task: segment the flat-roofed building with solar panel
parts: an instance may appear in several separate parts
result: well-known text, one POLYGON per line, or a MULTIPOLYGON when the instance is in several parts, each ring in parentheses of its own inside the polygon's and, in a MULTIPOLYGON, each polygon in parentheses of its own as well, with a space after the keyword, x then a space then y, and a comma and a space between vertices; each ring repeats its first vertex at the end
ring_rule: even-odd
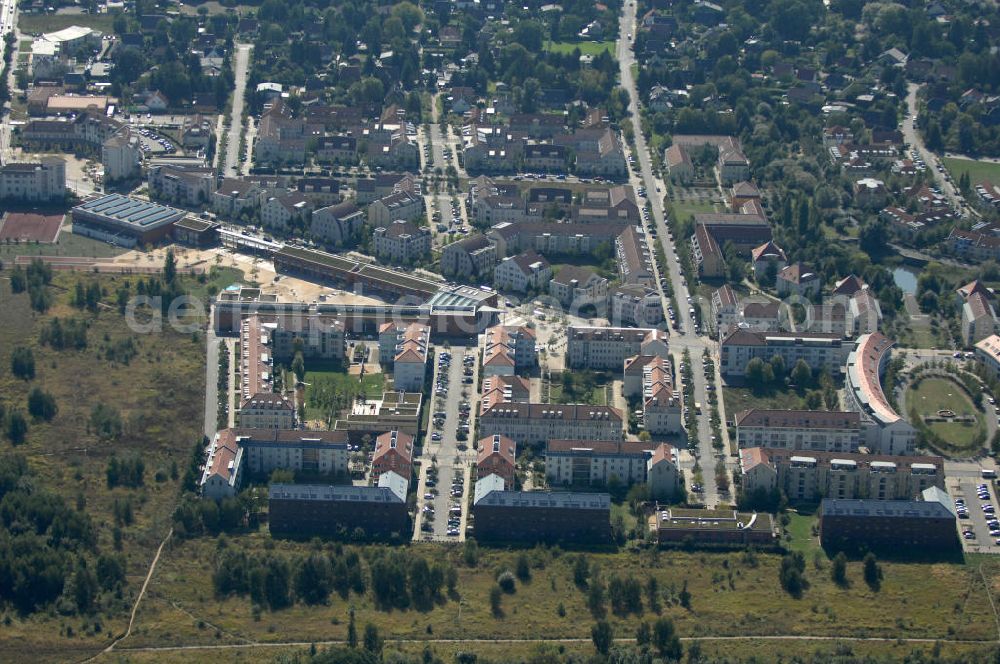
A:
POLYGON ((169 235, 175 223, 184 218, 188 213, 182 210, 116 194, 108 194, 91 199, 71 209, 73 232, 121 246, 133 247, 139 244, 154 244, 169 235))

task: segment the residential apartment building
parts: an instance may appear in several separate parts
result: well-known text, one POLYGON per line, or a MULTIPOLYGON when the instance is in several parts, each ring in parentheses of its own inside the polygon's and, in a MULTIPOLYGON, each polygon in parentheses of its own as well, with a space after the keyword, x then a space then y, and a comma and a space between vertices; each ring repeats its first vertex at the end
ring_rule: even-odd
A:
POLYGON ((325 136, 317 140, 315 156, 317 163, 332 163, 342 165, 355 165, 358 159, 357 138, 350 136, 325 136))
POLYGON ((108 183, 140 178, 141 174, 142 153, 141 148, 141 140, 138 135, 133 134, 128 127, 123 127, 121 131, 110 137, 101 144, 101 159, 104 170, 104 180, 108 183))
POLYGON ((11 202, 54 203, 63 201, 66 197, 66 179, 65 160, 57 157, 42 157, 38 163, 30 163, 10 162, 0 168, 0 200, 11 202))
POLYGON ((371 203, 368 208, 368 222, 375 227, 388 225, 395 221, 400 220, 414 222, 422 217, 424 210, 422 197, 408 191, 402 190, 384 196, 371 203))
POLYGON ((568 367, 574 369, 609 370, 620 371, 626 358, 638 355, 657 355, 663 357, 668 357, 667 333, 657 329, 609 327, 592 327, 570 326, 567 330, 567 345, 566 358, 568 367))
POLYGON ((283 361, 292 361, 296 347, 300 345, 304 358, 309 359, 343 360, 346 354, 345 327, 343 322, 335 318, 316 315, 301 316, 291 315, 279 315, 265 321, 262 326, 270 335, 274 357, 283 361))
POLYGON ((651 327, 659 325, 665 321, 662 300, 659 292, 653 288, 636 284, 629 284, 609 289, 606 315, 613 325, 633 325, 639 327, 651 327))
POLYGON ((629 227, 615 239, 615 251, 618 262, 618 269, 623 284, 655 287, 655 282, 651 256, 644 234, 640 235, 634 227, 629 227))
POLYGON ((265 200, 265 192, 261 187, 252 181, 235 178, 225 178, 211 195, 211 210, 222 218, 233 220, 237 219, 242 213, 252 214, 261 208, 265 200))
POLYGON ((990 299, 990 293, 983 288, 983 292, 974 292, 968 295, 961 307, 961 336, 966 347, 972 347, 978 342, 994 333, 997 327, 996 314, 994 307, 990 299))
POLYGON ((147 179, 151 198, 189 207, 196 207, 209 203, 212 195, 216 188, 215 172, 212 168, 178 165, 154 164, 147 170, 147 179))
POLYGON ((483 376, 509 376, 529 372, 537 366, 537 337, 534 329, 526 326, 508 326, 498 325, 487 329, 484 334, 483 367, 483 376))
POLYGON ((525 222, 523 223, 500 223, 493 226, 486 234, 497 246, 497 257, 504 257, 530 249, 545 255, 570 254, 588 254, 603 243, 611 243, 629 226, 629 222, 594 223, 588 224, 541 222, 525 222))
POLYGON ((809 298, 818 293, 822 285, 822 281, 818 273, 799 262, 788 265, 778 272, 776 279, 776 290, 779 296, 795 295, 805 298, 809 298))
POLYGON ((847 360, 845 387, 845 401, 848 408, 861 414, 865 427, 864 442, 873 452, 892 455, 912 454, 915 446, 916 430, 896 412, 889 402, 882 388, 881 379, 891 358, 891 350, 895 343, 880 333, 859 336, 847 360))
POLYGON ((485 236, 478 233, 446 245, 442 250, 440 261, 440 270, 445 276, 462 278, 462 279, 487 278, 492 274, 497 261, 496 246, 485 236))
POLYGON ((758 283, 763 284, 768 281, 769 274, 773 274, 775 278, 788 265, 787 256, 783 250, 771 240, 751 250, 751 259, 754 278, 758 283))
POLYGON ((330 245, 340 247, 351 243, 358 238, 365 224, 365 213, 352 202, 345 202, 320 208, 314 211, 311 217, 311 224, 310 228, 312 236, 320 241, 330 245))
POLYGON ((639 355, 625 360, 623 374, 623 394, 626 398, 637 397, 641 398, 642 412, 641 427, 652 435, 668 435, 682 433, 682 414, 680 394, 675 391, 670 360, 664 356, 639 355))
POLYGON ((236 358, 239 364, 240 386, 238 420, 240 427, 254 429, 293 429, 295 425, 295 409, 293 404, 281 394, 276 394, 273 389, 274 361, 272 328, 263 324, 259 315, 245 317, 240 323, 240 357, 236 358))
POLYGON ((377 437, 373 454, 371 474, 373 481, 378 481, 381 475, 388 472, 393 472, 409 481, 412 476, 413 444, 413 436, 398 430, 393 430, 384 433, 377 437))
POLYGON ((799 452, 791 450, 760 447, 741 449, 742 490, 747 494, 760 490, 768 492, 778 489, 791 501, 815 502, 823 498, 846 499, 909 500, 931 486, 943 489, 945 476, 942 458, 931 456, 893 456, 835 452, 799 452))
POLYGON ((609 494, 505 490, 503 478, 493 475, 476 482, 472 509, 476 539, 485 542, 542 542, 599 543, 611 541, 609 494))
POLYGON ((776 355, 780 355, 788 367, 793 367, 801 358, 814 371, 826 369, 833 374, 841 371, 853 345, 840 335, 825 333, 800 334, 789 332, 755 332, 743 329, 736 329, 723 339, 720 349, 720 369, 722 374, 733 377, 743 376, 750 360, 758 358, 766 362, 776 355))
POLYGON ((742 448, 758 447, 763 448, 848 453, 857 451, 863 440, 861 416, 855 412, 826 411, 749 409, 736 414, 734 419, 738 444, 742 448))
POLYGON ((569 265, 562 267, 556 275, 549 281, 549 294, 553 297, 563 306, 574 312, 588 305, 603 308, 607 298, 608 280, 598 275, 588 268, 569 265))
POLYGON ((304 431, 284 429, 255 429, 237 428, 218 431, 209 447, 208 458, 200 484, 205 497, 218 498, 235 495, 246 475, 264 478, 277 469, 342 478, 346 478, 348 473, 349 450, 346 433, 337 431, 304 431))
POLYGON ((994 379, 1000 379, 1000 336, 994 334, 983 339, 975 344, 975 356, 977 360, 983 367, 986 373, 994 379))
POLYGON ((379 340, 380 361, 384 364, 391 365, 393 370, 394 388, 398 391, 421 392, 424 386, 430 341, 430 327, 421 323, 413 323, 404 326, 396 323, 388 322, 383 325, 380 331, 379 340))
POLYGON ((429 255, 431 244, 431 233, 426 227, 418 227, 409 221, 397 220, 385 225, 377 226, 373 232, 373 248, 375 256, 394 263, 403 264, 414 264, 429 255))
POLYGON ((406 500, 409 482, 404 478, 390 471, 380 477, 376 486, 293 484, 270 484, 268 494, 268 527, 272 536, 302 538, 317 537, 353 539, 360 533, 367 538, 406 539, 412 530, 406 500))
POLYGON ((552 277, 551 264, 543 257, 532 250, 528 250, 520 254, 504 258, 494 269, 494 276, 493 285, 496 290, 523 293, 529 290, 537 291, 542 290, 552 277))
POLYGON ((953 501, 947 493, 936 487, 925 489, 917 500, 880 501, 876 500, 844 500, 824 499, 819 508, 820 542, 829 551, 858 551, 862 550, 891 551, 909 550, 926 552, 937 551, 949 552, 957 550, 960 544, 956 526, 957 515, 953 501))
POLYGON ((546 477, 550 486, 590 485, 605 486, 613 479, 626 485, 645 482, 648 461, 655 446, 651 443, 619 440, 549 440, 546 445, 545 458, 546 477))
POLYGON ((683 487, 683 476, 678 464, 678 450, 667 443, 659 443, 647 460, 646 481, 652 499, 658 501, 670 501, 677 497, 683 487))
POLYGON ((476 479, 484 479, 493 473, 504 480, 504 485, 512 490, 515 486, 516 443, 509 438, 499 435, 495 435, 481 439, 478 443, 478 448, 476 468, 476 479))
POLYGON ((540 404, 534 403, 509 403, 496 405, 482 412, 480 419, 480 433, 486 436, 502 435, 525 444, 536 445, 554 439, 591 440, 616 440, 622 437, 623 419, 620 410, 609 406, 540 404))
POLYGON ((308 199, 298 192, 294 192, 283 195, 268 198, 261 207, 260 219, 264 226, 282 231, 288 231, 292 225, 308 224, 308 218, 314 206, 308 199))

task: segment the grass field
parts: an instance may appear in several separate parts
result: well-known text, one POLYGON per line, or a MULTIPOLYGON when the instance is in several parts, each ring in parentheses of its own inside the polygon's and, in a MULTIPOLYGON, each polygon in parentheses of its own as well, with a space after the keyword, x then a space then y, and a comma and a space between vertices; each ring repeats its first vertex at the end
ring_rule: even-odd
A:
POLYGON ((120 247, 115 247, 107 243, 71 233, 64 227, 60 232, 58 240, 55 244, 37 244, 31 243, 9 244, 0 244, 0 260, 20 255, 31 256, 63 256, 105 258, 115 257, 124 254, 127 250, 120 247))
POLYGON ((689 216, 701 213, 709 213, 716 212, 716 206, 710 202, 687 201, 673 201, 671 205, 676 219, 681 220, 685 219, 689 216))
POLYGON ((555 404, 561 404, 580 403, 594 405, 606 405, 606 384, 601 376, 592 376, 594 380, 582 380, 581 377, 585 374, 566 372, 552 374, 550 383, 549 402, 555 404))
POLYGON ((95 30, 108 34, 113 33, 114 16, 107 14, 33 14, 21 13, 18 19, 18 28, 20 32, 28 35, 36 33, 45 33, 58 31, 68 27, 75 26, 89 27, 95 30))
MULTIPOLYGON (((315 607, 297 605, 277 612, 264 611, 255 620, 249 598, 218 598, 213 595, 211 578, 218 544, 212 538, 174 543, 164 554, 126 647, 237 643, 244 640, 268 642, 345 639, 349 608, 355 606, 357 624, 376 623, 389 643, 394 639, 539 639, 587 639, 594 619, 587 607, 587 595, 572 583, 572 555, 539 548, 528 553, 534 562, 533 579, 502 599, 503 618, 491 615, 488 594, 498 571, 513 567, 516 552, 482 549, 477 569, 462 566, 459 548, 436 545, 410 545, 408 553, 452 561, 458 571, 457 598, 446 599, 427 611, 395 610, 391 614, 375 609, 369 595, 332 596, 328 604, 315 607)), ((587 553, 603 578, 614 574, 642 579, 655 576, 659 584, 664 613, 674 620, 682 636, 765 635, 798 635, 911 637, 974 640, 995 638, 996 630, 989 601, 975 566, 958 564, 901 564, 883 561, 884 581, 880 592, 873 592, 861 580, 861 563, 852 560, 847 567, 851 585, 841 589, 831 581, 828 566, 817 570, 809 559, 805 573, 810 585, 800 601, 788 597, 777 582, 780 555, 759 553, 751 564, 740 553, 662 552, 587 553), (680 607, 675 596, 685 580, 692 595, 690 611, 680 607)), ((264 533, 227 537, 227 545, 258 552, 301 553, 310 550, 309 543, 272 542, 264 533)), ((630 637, 640 616, 607 615, 618 635, 630 637)), ((645 619, 655 618, 644 596, 645 619)), ((995 579, 997 564, 988 563, 987 572, 995 579)))
POLYGON ((306 364, 305 382, 307 386, 306 401, 307 405, 306 412, 307 419, 314 420, 323 419, 326 414, 320 409, 308 405, 310 402, 309 395, 320 382, 333 381, 335 390, 339 393, 344 393, 351 387, 357 386, 360 382, 361 389, 369 398, 380 397, 385 387, 385 377, 382 373, 367 374, 359 382, 359 376, 351 375, 341 369, 330 366, 317 365, 313 361, 306 364))
POLYGON ((978 161, 949 157, 942 158, 942 160, 956 182, 963 172, 968 172, 970 176, 970 180, 973 187, 983 180, 989 180, 995 184, 1000 183, 1000 163, 984 161, 978 161))
MULTIPOLYGON (((726 658, 731 662, 745 661, 770 662, 779 654, 787 660, 794 657, 807 661, 839 661, 853 657, 853 661, 863 661, 867 657, 879 658, 878 661, 928 661, 934 653, 968 662, 986 662, 991 660, 995 649, 988 645, 945 642, 927 643, 870 642, 789 640, 778 643, 772 640, 752 639, 733 641, 706 638, 698 641, 697 646, 704 658, 726 658)), ((411 657, 421 657, 426 649, 446 663, 453 662, 458 653, 474 651, 481 662, 553 662, 571 656, 584 660, 595 653, 587 638, 582 641, 550 643, 435 642, 431 643, 388 641, 384 648, 384 659, 391 662, 396 653, 411 657)), ((279 656, 307 655, 310 649, 302 646, 268 647, 253 646, 241 648, 146 652, 118 649, 93 660, 99 664, 115 664, 126 661, 132 664, 192 664, 200 662, 215 664, 271 664, 279 656)), ((618 645, 633 645, 632 629, 615 634, 618 645)), ((686 651, 691 650, 693 641, 687 640, 682 643, 686 651)))
POLYGON ((578 42, 556 42, 546 41, 543 46, 544 50, 565 54, 572 53, 575 49, 579 49, 582 55, 588 55, 595 56, 605 50, 614 56, 615 50, 615 41, 594 42, 590 41, 578 42))
POLYGON ((952 410, 958 415, 973 416, 976 424, 968 424, 952 422, 938 422, 928 423, 929 429, 959 449, 966 448, 972 444, 973 440, 984 427, 983 417, 963 390, 954 382, 944 378, 931 377, 923 379, 916 387, 910 389, 906 397, 908 408, 915 406, 921 416, 933 416, 940 410, 952 410))
POLYGON ((731 417, 743 410, 755 408, 760 409, 798 409, 803 407, 803 401, 793 390, 774 390, 757 394, 748 388, 727 386, 723 388, 723 395, 726 413, 731 417))
MULTIPOLYGON (((0 277, 0 401, 9 408, 24 408, 27 391, 37 385, 54 396, 59 411, 51 422, 31 422, 26 441, 15 450, 26 457, 40 485, 63 496, 72 505, 81 493, 98 534, 98 545, 102 551, 112 551, 114 501, 132 500, 135 522, 123 527, 128 584, 121 600, 112 601, 107 612, 95 617, 102 626, 95 631, 80 628, 83 618, 40 613, 24 618, 9 613, 12 621, 0 639, 0 661, 12 661, 30 651, 41 661, 66 661, 105 646, 110 634, 124 630, 130 606, 158 545, 168 530, 178 495, 179 479, 171 479, 171 465, 176 462, 182 475, 193 445, 201 440, 204 403, 204 337, 169 331, 140 334, 130 331, 117 311, 110 308, 90 315, 69 306, 69 296, 78 278, 89 284, 93 276, 57 272, 52 281, 53 306, 46 315, 30 311, 27 294, 11 295, 8 279, 0 277), (83 350, 55 350, 39 343, 39 330, 55 316, 88 319, 88 347, 83 350), (105 476, 108 460, 114 454, 130 454, 141 453, 145 463, 145 485, 136 489, 108 488, 105 476), (118 440, 100 440, 87 429, 91 410, 99 402, 119 409, 126 431, 118 440), (30 383, 13 377, 9 370, 11 350, 16 346, 29 346, 35 355, 36 377, 30 383), (107 350, 129 340, 135 344, 136 354, 126 363, 107 360, 107 350), (66 637, 63 629, 71 625, 77 634, 66 637)), ((100 282, 112 299, 122 277, 101 277, 100 282)), ((4 454, 10 451, 9 443, 4 442, 4 454)))

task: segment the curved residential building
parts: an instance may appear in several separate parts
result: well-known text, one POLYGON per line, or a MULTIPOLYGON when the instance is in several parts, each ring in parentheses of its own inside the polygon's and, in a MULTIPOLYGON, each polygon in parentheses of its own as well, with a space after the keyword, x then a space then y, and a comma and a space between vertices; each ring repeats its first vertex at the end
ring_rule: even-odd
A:
POLYGON ((847 360, 845 389, 847 405, 850 409, 860 413, 865 424, 864 439, 867 446, 875 453, 892 455, 913 454, 916 430, 896 412, 887 399, 880 381, 891 356, 891 350, 895 342, 878 332, 860 336, 847 360))

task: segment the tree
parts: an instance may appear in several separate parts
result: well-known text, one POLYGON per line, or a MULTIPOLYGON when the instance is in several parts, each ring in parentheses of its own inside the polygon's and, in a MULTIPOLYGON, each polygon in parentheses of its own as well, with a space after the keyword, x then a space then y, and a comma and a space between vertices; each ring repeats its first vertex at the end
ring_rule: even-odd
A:
POLYGON ((753 387, 762 387, 765 383, 764 369, 765 365, 763 361, 759 358, 752 358, 747 364, 745 370, 746 382, 753 387))
POLYGON ((19 346, 14 348, 11 358, 11 371, 14 376, 26 380, 32 380, 35 376, 35 359, 32 350, 27 347, 19 346))
POLYGON ((505 570, 499 574, 497 578, 497 585, 506 593, 511 594, 515 592, 516 586, 514 574, 508 570, 505 570))
POLYGON ((573 578, 575 584, 582 587, 587 585, 590 574, 590 570, 588 561, 585 555, 581 553, 575 558, 573 566, 573 578))
POLYGON ((661 617, 656 620, 653 627, 653 645, 662 658, 675 661, 680 660, 683 654, 683 649, 674 625, 671 619, 666 617, 661 617))
POLYGON ((383 641, 376 626, 371 623, 367 623, 364 630, 363 643, 364 649, 376 655, 381 655, 383 645, 383 641))
POLYGON ((883 572, 874 553, 870 552, 863 557, 863 571, 864 579, 871 589, 878 591, 883 577, 883 572))
POLYGON ((304 381, 305 373, 305 368, 303 356, 301 352, 297 352, 293 360, 291 367, 292 371, 296 377, 297 381, 301 383, 304 381))
POLYGON ((466 566, 470 567, 474 567, 477 565, 479 552, 477 542, 473 539, 469 538, 465 543, 463 547, 463 560, 466 566))
POLYGON ((782 586, 792 597, 799 598, 802 592, 806 586, 806 582, 803 575, 805 564, 803 555, 799 552, 795 552, 784 555, 782 559, 779 571, 779 580, 782 586))
POLYGON ((27 402, 29 414, 37 420, 51 421, 55 416, 58 410, 54 397, 37 386, 30 391, 27 402))
POLYGON ((681 606, 686 609, 690 609, 691 594, 688 589, 688 585, 687 580, 684 580, 682 588, 679 594, 679 599, 681 606))
POLYGON ((176 260, 172 249, 168 249, 166 253, 163 270, 164 281, 168 284, 173 284, 176 277, 176 260))
POLYGON ((599 620, 592 628, 592 640, 598 653, 606 656, 609 652, 614 639, 611 625, 605 620, 599 620))
POLYGON ((93 606, 95 598, 97 594, 97 582, 84 557, 81 556, 77 558, 77 565, 73 577, 73 596, 79 613, 89 613, 93 606))
POLYGON ((801 357, 796 363, 792 370, 790 378, 793 384, 801 391, 811 382, 812 372, 809 366, 801 357))
POLYGON ((490 601, 491 611, 494 616, 498 617, 502 615, 501 598, 502 600, 502 592, 499 586, 493 586, 490 591, 490 601))
POLYGON ((831 569, 831 578, 833 582, 840 586, 846 586, 848 582, 847 579, 847 560, 846 555, 842 552, 840 552, 834 557, 831 569))
POLYGON ((531 578, 531 571, 529 562, 527 556, 522 552, 518 557, 516 564, 516 572, 517 578, 523 582, 528 582, 531 578))
POLYGON ((308 604, 315 605, 326 601, 332 589, 332 568, 328 557, 318 553, 314 553, 301 560, 296 570, 295 577, 295 590, 298 597, 308 604))
POLYGON ((651 642, 652 636, 651 628, 647 622, 641 622, 636 630, 636 642, 637 646, 642 647, 646 646, 651 642))
POLYGON ((28 429, 28 422, 23 412, 19 410, 15 410, 8 415, 7 422, 7 435, 13 445, 18 445, 24 442, 28 429))
POLYGON ((348 634, 347 639, 349 648, 356 648, 358 643, 355 616, 355 610, 353 606, 351 606, 349 612, 348 634))

